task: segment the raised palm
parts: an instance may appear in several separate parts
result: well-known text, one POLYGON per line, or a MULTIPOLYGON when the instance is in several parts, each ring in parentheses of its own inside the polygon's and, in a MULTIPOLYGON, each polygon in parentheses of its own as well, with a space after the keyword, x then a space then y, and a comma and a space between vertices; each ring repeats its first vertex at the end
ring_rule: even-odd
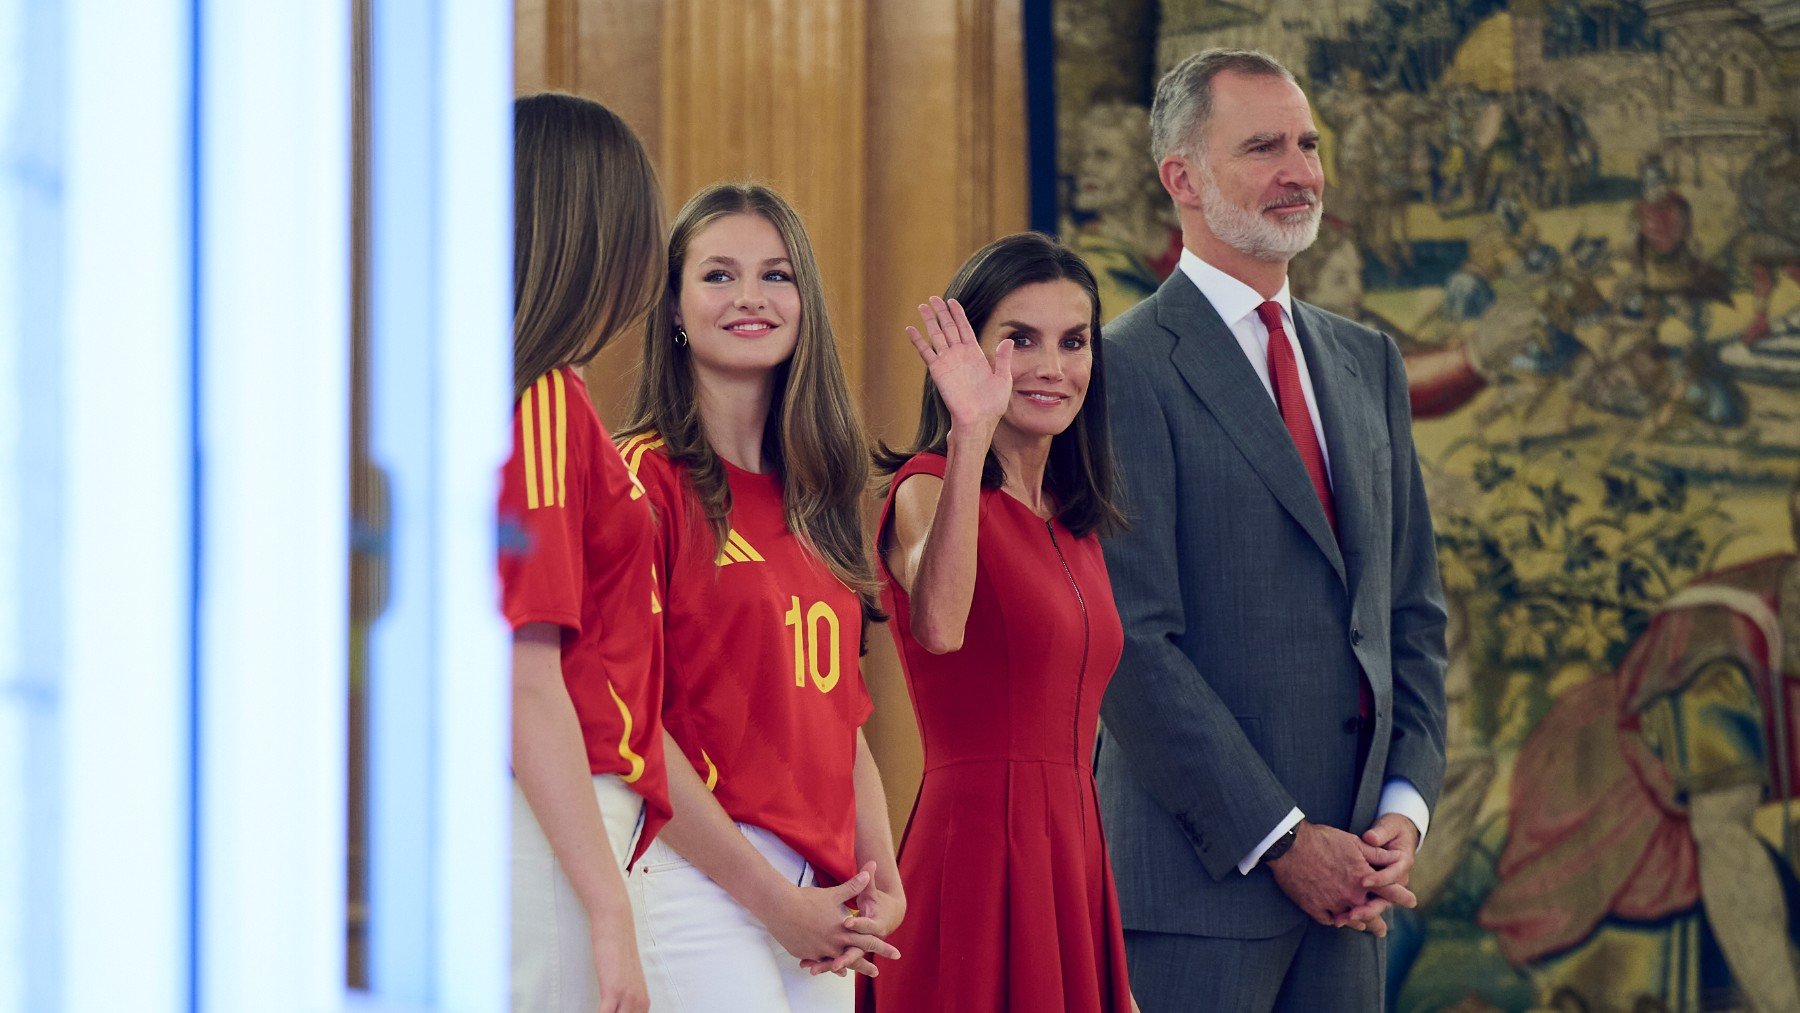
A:
POLYGON ((1012 341, 1001 341, 991 362, 981 348, 962 306, 954 299, 947 302, 935 296, 918 308, 926 329, 924 335, 915 327, 906 327, 907 336, 924 361, 955 426, 993 425, 1004 414, 1012 394, 1011 360, 1015 346, 1012 341))

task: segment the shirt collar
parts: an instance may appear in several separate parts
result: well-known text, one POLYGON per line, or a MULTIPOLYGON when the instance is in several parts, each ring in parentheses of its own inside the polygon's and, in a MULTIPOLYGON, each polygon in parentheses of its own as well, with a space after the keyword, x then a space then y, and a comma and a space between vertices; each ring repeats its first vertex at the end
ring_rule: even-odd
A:
MULTIPOLYGON (((1208 263, 1184 246, 1179 261, 1179 267, 1194 283, 1228 327, 1234 327, 1245 318, 1251 316, 1264 299, 1255 289, 1208 263)), ((1283 285, 1272 299, 1282 307, 1284 319, 1291 324, 1293 317, 1288 279, 1284 278, 1283 285)))

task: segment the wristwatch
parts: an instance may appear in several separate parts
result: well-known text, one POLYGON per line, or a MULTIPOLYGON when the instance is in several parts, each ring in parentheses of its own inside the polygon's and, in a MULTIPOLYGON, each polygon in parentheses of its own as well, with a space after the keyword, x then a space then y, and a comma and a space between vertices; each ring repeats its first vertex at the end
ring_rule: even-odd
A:
POLYGON ((1297 837, 1297 827, 1288 830, 1274 841, 1264 852, 1258 862, 1258 866, 1265 866, 1285 855, 1293 846, 1297 837))

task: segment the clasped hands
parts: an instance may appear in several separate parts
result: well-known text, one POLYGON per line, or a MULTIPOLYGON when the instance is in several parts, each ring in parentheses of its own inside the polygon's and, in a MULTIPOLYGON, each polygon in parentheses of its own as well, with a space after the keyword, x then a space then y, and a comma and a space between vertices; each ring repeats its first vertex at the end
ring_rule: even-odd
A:
POLYGON ((1420 834, 1410 819, 1396 812, 1382 815, 1361 838, 1335 828, 1302 821, 1296 829, 1295 842, 1286 854, 1268 864, 1280 888, 1317 923, 1338 927, 1350 927, 1384 937, 1388 928, 1382 916, 1391 906, 1416 907, 1417 900, 1408 885, 1420 834))
POLYGON ((878 973, 871 958, 899 959, 902 954, 884 939, 897 928, 905 914, 905 898, 874 885, 876 863, 871 861, 846 882, 832 887, 791 887, 777 909, 762 920, 776 938, 812 974, 831 972, 842 976, 850 970, 873 977, 878 973))

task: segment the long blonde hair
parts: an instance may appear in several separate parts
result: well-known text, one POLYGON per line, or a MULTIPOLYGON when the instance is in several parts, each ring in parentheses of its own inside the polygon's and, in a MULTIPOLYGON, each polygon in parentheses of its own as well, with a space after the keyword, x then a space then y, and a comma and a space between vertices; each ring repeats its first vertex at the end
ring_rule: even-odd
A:
POLYGON ((668 267, 663 305, 647 319, 642 367, 621 441, 651 431, 663 439, 668 457, 686 466, 693 493, 721 545, 728 533, 731 499, 724 466, 705 438, 687 346, 677 343, 674 315, 680 299, 682 273, 691 239, 715 221, 733 214, 757 214, 774 226, 785 244, 802 305, 797 344, 789 360, 778 367, 764 432, 764 455, 782 480, 786 526, 842 581, 861 598, 865 620, 881 621, 876 582, 865 539, 861 509, 869 478, 868 443, 853 405, 829 319, 814 253, 799 215, 777 192, 757 183, 717 183, 698 192, 677 213, 668 244, 668 267))
POLYGON ((655 306, 663 288, 659 266, 665 258, 662 202, 655 172, 638 138, 618 116, 596 102, 566 94, 544 93, 516 99, 514 109, 515 145, 515 306, 514 397, 551 368, 588 363, 612 337, 655 306))

